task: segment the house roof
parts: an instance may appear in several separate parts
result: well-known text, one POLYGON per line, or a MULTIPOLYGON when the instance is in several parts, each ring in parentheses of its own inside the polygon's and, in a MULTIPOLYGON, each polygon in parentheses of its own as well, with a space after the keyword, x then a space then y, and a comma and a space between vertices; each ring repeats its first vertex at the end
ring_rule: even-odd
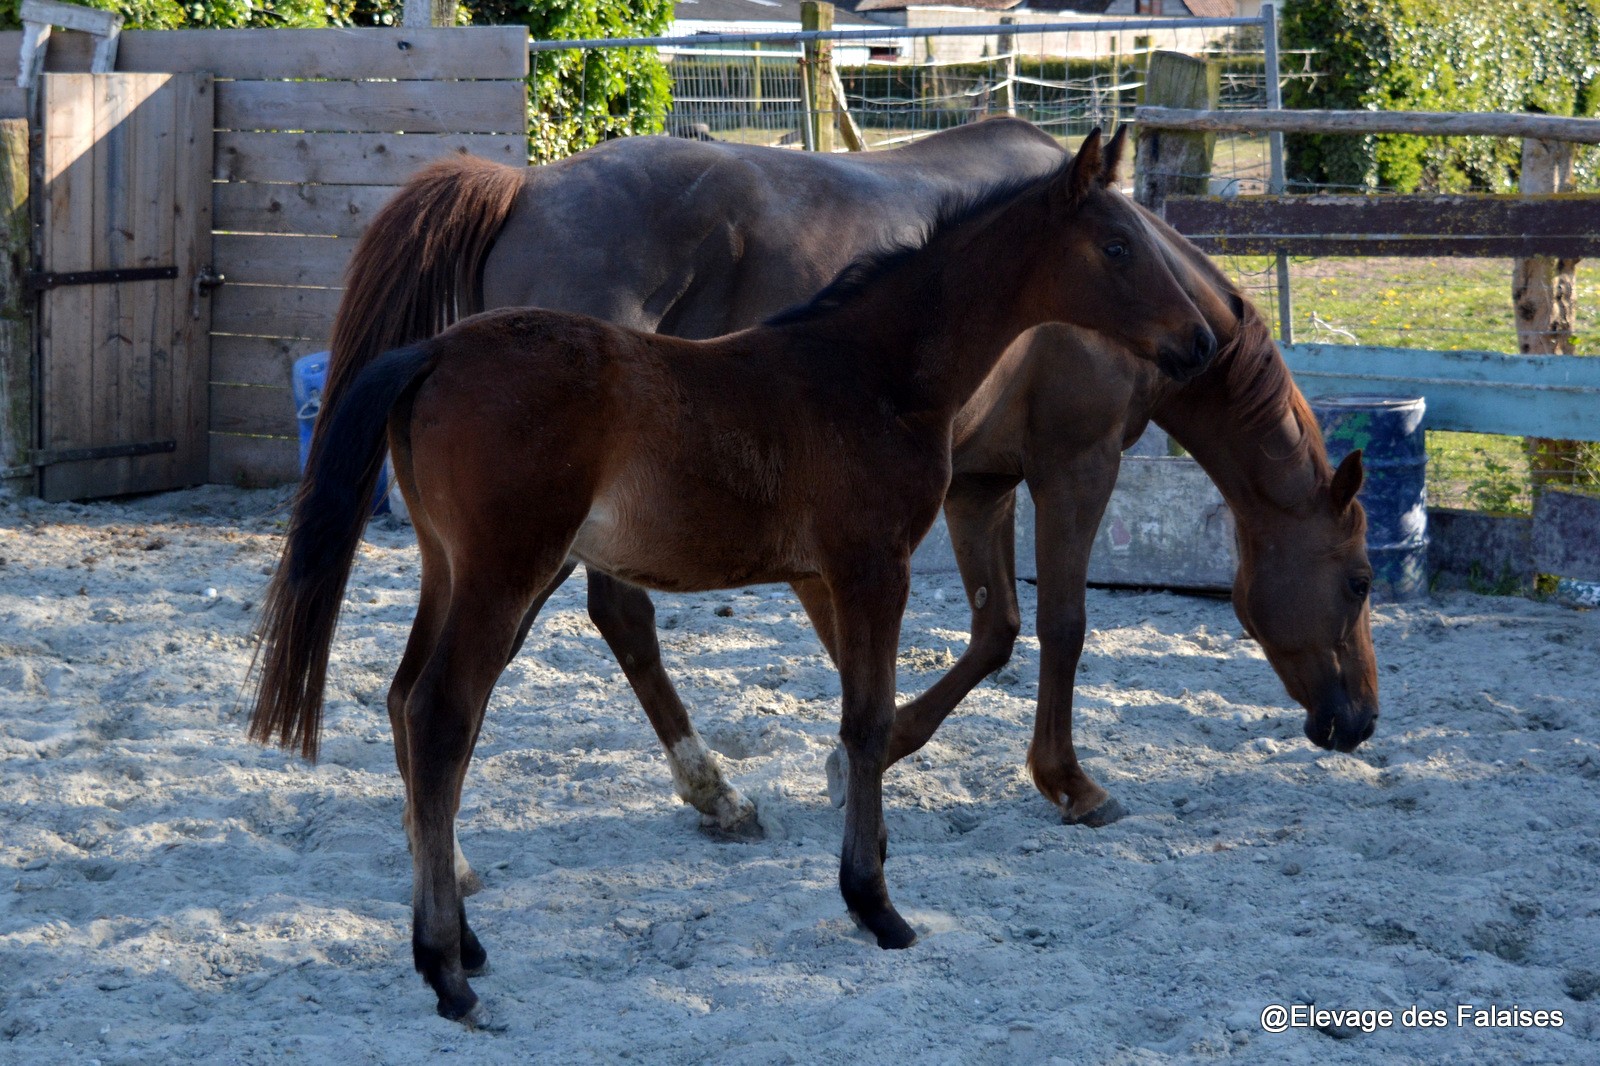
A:
POLYGON ((1067 12, 1087 14, 1103 14, 1114 0, 1028 0, 1026 7, 1032 10, 1054 12, 1067 12))
POLYGON ((1205 18, 1224 18, 1233 17, 1238 14, 1238 5, 1236 0, 1181 0, 1194 16, 1205 18))
MULTIPOLYGON (((675 0, 674 19, 724 23, 765 22, 799 25, 800 20, 800 0, 675 0)), ((853 16, 846 4, 836 8, 835 23, 836 27, 881 25, 853 16)))
MULTIPOLYGON (((1235 17, 1238 13, 1237 0, 1166 0, 1163 11, 1163 17, 1235 17)), ((1091 15, 1104 15, 1118 0, 1027 0, 1026 7, 1036 11, 1063 12, 1091 15)), ((1115 14, 1123 15, 1131 13, 1132 4, 1121 4, 1123 9, 1115 14)))
POLYGON ((939 6, 967 8, 977 10, 1007 10, 1021 4, 1024 0, 860 0, 855 5, 854 11, 861 12, 884 10, 900 10, 909 7, 939 6))

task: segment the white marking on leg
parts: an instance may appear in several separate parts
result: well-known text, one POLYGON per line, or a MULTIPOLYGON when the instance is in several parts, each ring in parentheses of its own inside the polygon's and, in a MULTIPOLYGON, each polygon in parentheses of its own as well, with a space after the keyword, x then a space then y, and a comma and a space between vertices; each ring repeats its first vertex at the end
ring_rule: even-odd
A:
POLYGON ((708 817, 715 819, 720 828, 730 829, 752 818, 755 813, 754 805, 726 781, 715 755, 697 733, 692 732, 668 749, 668 759, 676 791, 680 798, 708 817))

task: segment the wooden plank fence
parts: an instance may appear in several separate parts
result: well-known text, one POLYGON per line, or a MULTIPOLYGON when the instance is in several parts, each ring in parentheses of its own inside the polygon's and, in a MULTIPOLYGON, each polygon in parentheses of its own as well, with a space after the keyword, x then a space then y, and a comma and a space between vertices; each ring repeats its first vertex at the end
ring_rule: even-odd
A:
POLYGON ((1455 195, 1379 196, 1326 195, 1304 196, 1252 196, 1227 199, 1199 196, 1170 196, 1165 201, 1165 218, 1210 255, 1260 255, 1281 251, 1297 256, 1525 257, 1538 255, 1577 259, 1600 256, 1600 194, 1563 193, 1540 196, 1455 195))
POLYGON ((118 71, 213 72, 217 77, 213 200, 215 270, 228 280, 213 296, 210 402, 210 481, 269 485, 297 478, 296 425, 289 387, 293 359, 326 348, 345 264, 366 221, 418 167, 450 151, 464 151, 516 165, 526 163, 527 32, 522 26, 436 29, 127 31, 120 36, 118 71))

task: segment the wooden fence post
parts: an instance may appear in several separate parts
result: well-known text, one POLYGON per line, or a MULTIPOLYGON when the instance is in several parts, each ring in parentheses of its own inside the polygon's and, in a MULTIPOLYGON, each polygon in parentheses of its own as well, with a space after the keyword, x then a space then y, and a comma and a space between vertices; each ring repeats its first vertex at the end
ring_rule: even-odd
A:
MULTIPOLYGON (((1514 261, 1512 286, 1519 350, 1522 354, 1574 354, 1572 335, 1575 322, 1575 259, 1537 256, 1514 261)), ((1572 143, 1529 138, 1522 143, 1520 192, 1537 195, 1571 191, 1574 184, 1572 143)), ((1575 442, 1533 437, 1525 439, 1533 495, 1539 496, 1547 485, 1569 483, 1573 476, 1578 446, 1575 442)))
POLYGON ((406 27, 448 27, 456 25, 458 4, 456 0, 404 0, 402 12, 402 25, 406 27))
MULTIPOLYGON (((834 125, 832 41, 812 40, 804 44, 803 74, 808 100, 808 112, 805 119, 811 134, 807 147, 817 152, 832 152, 834 148, 834 125)), ((818 0, 803 0, 801 7, 801 25, 803 31, 832 30, 834 18, 834 5, 818 0)))
MULTIPOLYGON (((1005 80, 1002 88, 1001 99, 996 101, 997 108, 1002 107, 1006 115, 1016 117, 1016 94, 1015 87, 1016 65, 1016 35, 1008 30, 998 38, 998 50, 1003 58, 1005 80)), ((1002 27, 1011 27, 1017 23, 1015 16, 1001 16, 999 21, 1002 27)))
MULTIPOLYGON (((1216 135, 1141 128, 1139 132, 1135 177, 1135 199, 1159 214, 1168 195, 1207 193, 1216 135)), ((1158 50, 1150 55, 1143 102, 1148 105, 1215 110, 1220 96, 1220 73, 1215 64, 1179 53, 1158 50)))
POLYGON ((29 197, 29 122, 25 119, 0 119, 0 486, 28 496, 37 492, 33 460, 35 395, 32 310, 24 275, 32 261, 29 197))
MULTIPOLYGON (((1524 354, 1573 354, 1572 336, 1575 314, 1575 274, 1577 260, 1538 256, 1515 261, 1513 271, 1513 295, 1518 331, 1519 350, 1524 354)), ((1573 148, 1572 143, 1531 139, 1522 141, 1520 191, 1525 194, 1547 194, 1571 191, 1573 186, 1573 148)))

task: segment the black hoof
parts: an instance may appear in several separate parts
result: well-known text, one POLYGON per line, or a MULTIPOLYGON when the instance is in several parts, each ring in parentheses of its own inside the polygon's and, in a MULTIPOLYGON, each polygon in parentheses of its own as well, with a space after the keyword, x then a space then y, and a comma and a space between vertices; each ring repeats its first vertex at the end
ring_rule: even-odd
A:
POLYGON ((438 1014, 447 1020, 463 1022, 473 1026, 477 1023, 468 1020, 474 1015, 483 1016, 479 998, 469 990, 464 996, 440 994, 437 1007, 438 1014))
POLYGON ((892 908, 886 908, 868 916, 852 910, 851 915, 858 925, 874 936, 880 949, 897 950, 911 947, 917 941, 917 935, 910 925, 892 908))
POLYGON ((1101 828, 1117 822, 1126 816, 1127 812, 1121 803, 1113 797, 1106 800, 1099 806, 1074 819, 1064 813, 1063 820, 1066 824, 1077 824, 1092 828, 1101 828))

